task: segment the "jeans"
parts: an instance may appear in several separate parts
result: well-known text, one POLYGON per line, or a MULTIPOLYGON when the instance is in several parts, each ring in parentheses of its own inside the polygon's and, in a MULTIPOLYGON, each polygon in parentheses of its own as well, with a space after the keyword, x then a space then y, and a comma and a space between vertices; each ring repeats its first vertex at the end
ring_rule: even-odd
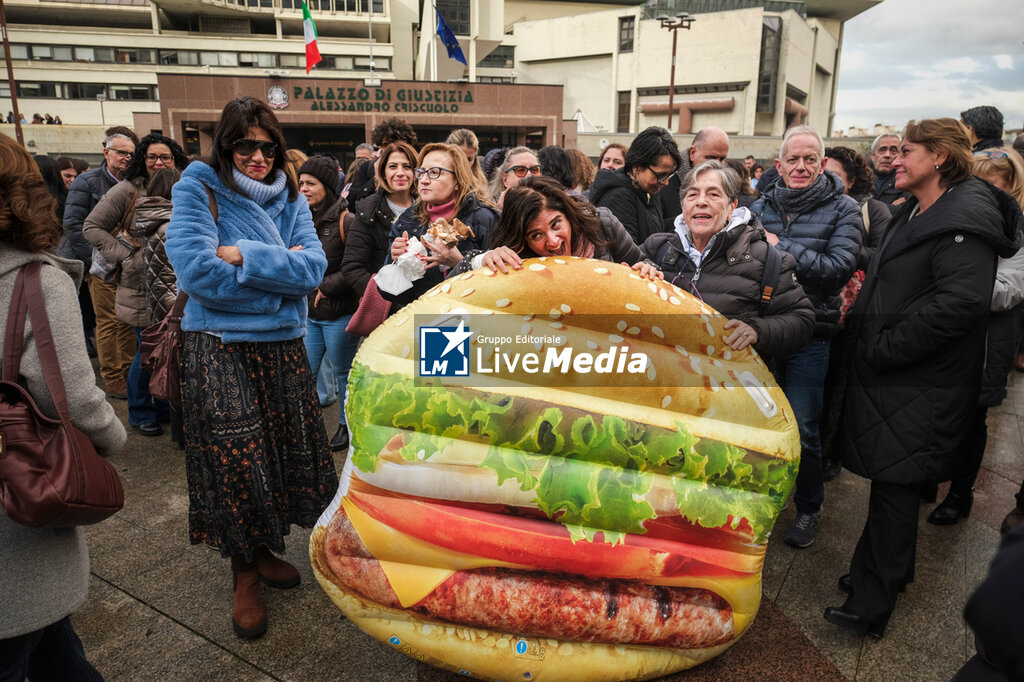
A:
POLYGON ((304 341, 312 372, 315 377, 319 372, 325 354, 333 366, 339 399, 342 403, 342 407, 339 411, 339 423, 346 423, 344 404, 349 371, 361 338, 348 333, 345 329, 352 315, 346 315, 336 320, 324 321, 307 319, 307 332, 304 341))
POLYGON ((801 457, 794 498, 797 513, 814 514, 820 510, 824 497, 821 439, 819 426, 824 398, 824 385, 829 359, 829 341, 821 339, 812 339, 798 353, 778 359, 776 377, 794 412, 798 425, 801 444, 801 457))
POLYGON ((321 362, 320 370, 316 376, 316 388, 319 401, 321 405, 327 405, 332 403, 336 400, 338 395, 336 382, 333 367, 328 356, 325 355, 321 362))
MULTIPOLYGON (((150 374, 141 364, 140 353, 137 349, 128 373, 127 380, 128 412, 128 418, 130 426, 139 426, 145 423, 165 422, 169 420, 169 406, 167 401, 153 398, 150 394, 149 386, 150 374)), ((133 327, 137 343, 141 343, 142 327, 133 327)))
POLYGON ((83 646, 72 626, 68 616, 55 623, 33 632, 0 641, 0 682, 23 682, 27 676, 33 682, 103 682, 103 677, 86 659, 83 646))

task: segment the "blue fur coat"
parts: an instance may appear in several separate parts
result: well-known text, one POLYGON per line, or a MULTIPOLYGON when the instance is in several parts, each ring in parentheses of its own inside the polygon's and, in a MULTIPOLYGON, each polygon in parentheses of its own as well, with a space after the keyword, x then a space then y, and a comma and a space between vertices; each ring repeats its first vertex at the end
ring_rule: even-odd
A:
POLYGON ((287 188, 262 205, 228 189, 210 167, 200 162, 193 162, 183 173, 172 194, 173 212, 166 231, 166 251, 177 277, 179 287, 190 295, 181 326, 184 331, 209 332, 220 336, 225 343, 282 341, 302 337, 305 333, 307 309, 306 296, 320 284, 327 266, 326 258, 313 225, 307 201, 301 196, 289 202, 287 188), (238 246, 243 258, 243 265, 232 265, 216 256, 218 246, 238 246), (213 191, 218 211, 218 221, 214 222, 205 186, 213 191), (302 250, 288 250, 299 244, 302 250))

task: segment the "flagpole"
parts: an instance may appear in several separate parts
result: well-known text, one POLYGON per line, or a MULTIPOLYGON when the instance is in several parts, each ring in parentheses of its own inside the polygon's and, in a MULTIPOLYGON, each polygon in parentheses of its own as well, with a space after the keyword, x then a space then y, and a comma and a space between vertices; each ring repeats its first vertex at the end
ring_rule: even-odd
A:
POLYGON ((431 34, 431 38, 432 72, 431 80, 435 83, 438 79, 437 52, 438 51, 436 38, 437 34, 437 29, 438 15, 436 7, 431 0, 431 7, 433 10, 434 29, 431 34))

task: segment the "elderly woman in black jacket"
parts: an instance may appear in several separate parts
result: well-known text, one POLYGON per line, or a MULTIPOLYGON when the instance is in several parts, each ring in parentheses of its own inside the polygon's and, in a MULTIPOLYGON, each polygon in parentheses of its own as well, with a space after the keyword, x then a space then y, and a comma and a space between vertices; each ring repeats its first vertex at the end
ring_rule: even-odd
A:
POLYGON ((1001 206, 996 189, 971 175, 971 145, 962 124, 949 118, 915 121, 906 126, 895 167, 897 189, 910 192, 913 197, 899 208, 869 268, 864 285, 847 320, 853 344, 841 426, 844 467, 872 481, 867 520, 851 561, 849 574, 840 578, 839 587, 850 594, 843 606, 826 608, 824 618, 852 632, 881 637, 900 591, 914 578, 920 486, 948 478, 977 403, 984 359, 986 327, 998 256, 1009 257, 1019 248, 1017 221, 1018 208, 1001 206))
POLYGON ((417 196, 414 179, 414 171, 417 156, 414 148, 406 142, 392 142, 381 152, 377 162, 376 173, 377 192, 355 203, 354 219, 347 230, 345 254, 341 267, 342 275, 351 287, 361 296, 371 278, 385 263, 388 253, 389 233, 396 220, 413 202, 417 196))
POLYGON ((652 235, 643 243, 642 249, 672 282, 698 297, 730 319, 724 327, 732 330, 726 342, 735 351, 752 345, 759 354, 768 359, 796 352, 810 339, 814 325, 814 310, 795 277, 795 261, 790 254, 778 252, 780 264, 776 281, 765 282, 765 269, 773 248, 768 244, 763 228, 746 207, 737 207, 742 181, 737 173, 720 162, 712 160, 700 164, 684 177, 680 190, 682 214, 675 219, 675 232, 652 235), (764 286, 771 286, 774 290, 768 305, 761 303, 764 286))
MULTIPOLYGON (((346 250, 343 219, 347 211, 347 200, 337 194, 337 161, 332 157, 317 155, 308 158, 298 170, 299 191, 308 201, 316 231, 327 258, 327 269, 320 286, 308 295, 307 332, 303 339, 313 375, 318 375, 324 356, 329 357, 334 373, 339 397, 343 406, 349 372, 360 338, 348 333, 346 327, 358 304, 359 296, 341 274, 341 264, 346 250)), ((335 451, 346 449, 349 442, 345 410, 339 410, 339 425, 331 441, 331 449, 335 451)))

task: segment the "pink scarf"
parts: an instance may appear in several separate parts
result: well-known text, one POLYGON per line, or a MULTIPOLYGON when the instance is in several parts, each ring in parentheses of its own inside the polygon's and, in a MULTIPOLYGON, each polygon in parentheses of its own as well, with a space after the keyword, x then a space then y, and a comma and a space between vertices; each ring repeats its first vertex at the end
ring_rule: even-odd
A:
POLYGON ((448 220, 452 219, 456 214, 456 210, 455 199, 444 204, 436 205, 426 204, 426 208, 431 224, 441 218, 448 220))

